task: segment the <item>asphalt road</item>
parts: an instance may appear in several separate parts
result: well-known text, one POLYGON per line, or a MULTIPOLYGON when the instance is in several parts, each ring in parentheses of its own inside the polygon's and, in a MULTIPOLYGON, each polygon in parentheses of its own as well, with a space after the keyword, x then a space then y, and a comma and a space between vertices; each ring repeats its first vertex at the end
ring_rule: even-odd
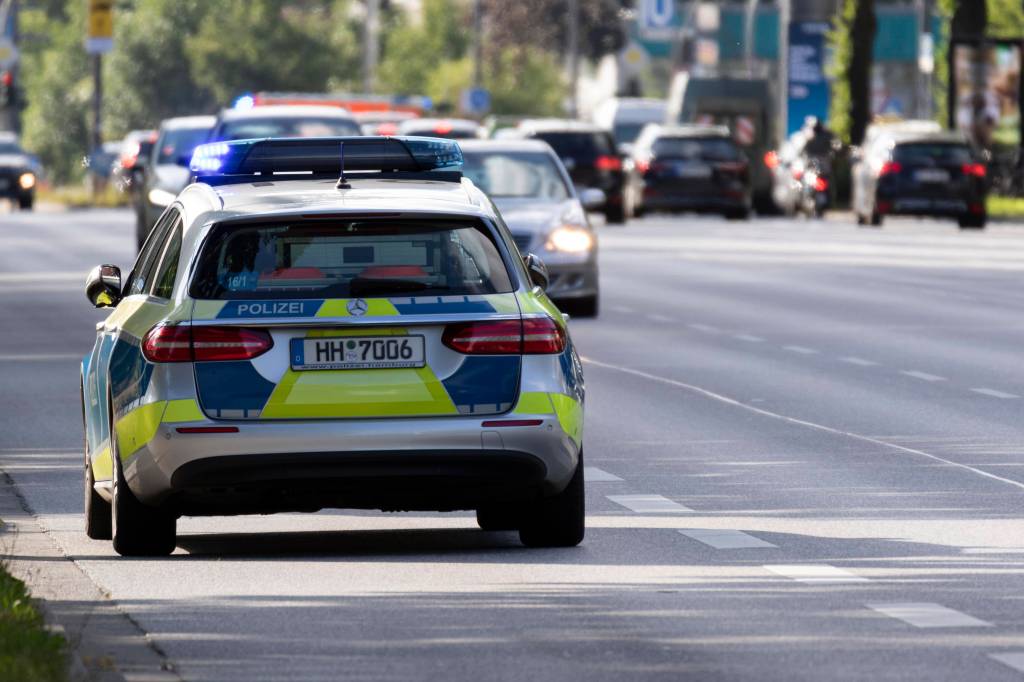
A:
POLYGON ((601 231, 603 308, 600 319, 571 322, 587 375, 588 534, 583 546, 569 550, 524 550, 513 534, 480 532, 470 515, 380 514, 353 512, 182 520, 177 553, 167 560, 126 560, 82 534, 78 358, 89 348, 100 313, 90 308, 80 288, 86 269, 103 261, 131 265, 131 222, 126 212, 0 215, 0 467, 10 474, 55 541, 149 636, 188 680, 633 679, 712 680, 1008 680, 1024 678, 1024 307, 1024 226, 995 225, 983 233, 962 233, 944 222, 892 221, 882 230, 858 229, 849 222, 762 220, 740 225, 708 218, 656 217, 601 231))

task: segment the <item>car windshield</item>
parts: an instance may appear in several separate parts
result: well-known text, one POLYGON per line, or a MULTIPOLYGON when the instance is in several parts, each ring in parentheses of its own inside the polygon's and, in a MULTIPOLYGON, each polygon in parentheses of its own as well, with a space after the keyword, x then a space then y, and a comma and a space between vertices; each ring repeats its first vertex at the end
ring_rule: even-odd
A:
POLYGON ((710 161, 735 161, 740 159, 739 153, 733 142, 725 138, 717 137, 700 138, 692 137, 661 137, 654 142, 652 149, 653 154, 660 158, 675 158, 710 161))
POLYGON ((495 198, 532 198, 559 201, 568 200, 570 193, 550 154, 541 152, 464 152, 463 173, 485 192, 495 198))
POLYGON ((932 143, 898 144, 894 151, 894 161, 908 165, 959 165, 973 162, 971 151, 966 145, 932 143))
POLYGON ((630 143, 634 142, 648 122, 624 122, 615 124, 613 130, 614 137, 618 143, 630 143))
POLYGON ((612 155, 614 151, 605 134, 586 132, 538 132, 535 137, 548 143, 560 157, 566 158, 581 159, 593 158, 600 155, 612 155))
POLYGON ((483 225, 474 222, 358 220, 335 222, 300 222, 238 227, 229 224, 215 227, 203 250, 190 294, 197 299, 281 299, 493 294, 512 292, 511 280, 492 237, 483 225))
POLYGON ((276 117, 278 118, 249 118, 224 122, 219 131, 217 138, 221 140, 234 140, 273 137, 323 137, 360 135, 360 129, 354 120, 339 118, 276 117))
POLYGON ((206 141, 210 132, 209 128, 177 128, 164 131, 158 143, 157 164, 173 164, 186 157, 190 157, 196 146, 206 141))

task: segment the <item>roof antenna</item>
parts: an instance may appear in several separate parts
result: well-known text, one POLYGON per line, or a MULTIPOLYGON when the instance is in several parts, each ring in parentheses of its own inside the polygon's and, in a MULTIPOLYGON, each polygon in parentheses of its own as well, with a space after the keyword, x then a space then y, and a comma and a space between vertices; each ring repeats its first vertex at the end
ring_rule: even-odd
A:
POLYGON ((344 150, 344 142, 340 142, 340 176, 335 189, 351 189, 350 183, 346 180, 345 175, 344 150))

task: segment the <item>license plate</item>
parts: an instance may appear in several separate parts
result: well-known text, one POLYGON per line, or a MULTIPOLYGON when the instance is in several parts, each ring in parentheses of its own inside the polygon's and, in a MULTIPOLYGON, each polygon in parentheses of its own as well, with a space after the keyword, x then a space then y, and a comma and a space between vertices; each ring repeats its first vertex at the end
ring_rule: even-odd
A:
POLYGON ((425 366, 425 345, 423 336, 362 336, 358 337, 328 337, 297 339, 291 340, 291 366, 293 370, 330 370, 363 369, 417 368, 425 366))
POLYGON ((914 177, 918 182, 931 183, 942 183, 949 182, 950 176, 948 171, 939 169, 924 169, 916 171, 914 177))
POLYGON ((8 179, 4 178, 0 178, 0 190, 5 190, 9 188, 10 186, 10 182, 8 179))
POLYGON ((694 179, 706 179, 710 178, 712 174, 712 170, 710 166, 703 164, 679 164, 676 168, 676 172, 679 178, 694 179))

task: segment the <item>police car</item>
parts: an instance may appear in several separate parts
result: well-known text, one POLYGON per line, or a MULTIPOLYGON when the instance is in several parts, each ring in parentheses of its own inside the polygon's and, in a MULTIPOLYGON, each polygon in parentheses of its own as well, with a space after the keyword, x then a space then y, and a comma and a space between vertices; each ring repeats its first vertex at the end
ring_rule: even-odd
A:
POLYGON ((273 139, 213 143, 197 147, 191 166, 198 177, 161 216, 127 278, 113 265, 99 265, 87 277, 86 295, 95 306, 112 308, 81 368, 85 433, 85 517, 88 537, 111 540, 122 555, 164 555, 173 551, 179 516, 314 511, 325 508, 452 511, 472 509, 484 530, 516 530, 526 546, 574 546, 584 535, 582 439, 584 388, 581 366, 563 317, 544 294, 547 272, 538 257, 521 256, 491 200, 460 173, 462 154, 457 142, 435 138, 361 138, 273 139))

